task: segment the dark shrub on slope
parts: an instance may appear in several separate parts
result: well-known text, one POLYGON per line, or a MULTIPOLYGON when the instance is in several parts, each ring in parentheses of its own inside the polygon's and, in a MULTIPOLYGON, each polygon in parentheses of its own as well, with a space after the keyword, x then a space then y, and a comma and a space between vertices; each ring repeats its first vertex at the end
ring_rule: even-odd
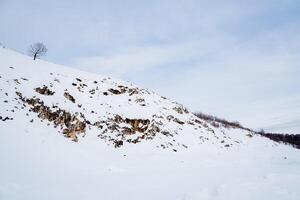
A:
POLYGON ((226 128, 240 128, 242 129, 251 131, 251 130, 242 126, 239 122, 235 121, 232 122, 216 116, 205 114, 201 112, 198 112, 194 113, 194 115, 201 119, 205 120, 206 121, 212 125, 212 126, 217 127, 224 126, 226 128))
POLYGON ((300 149, 300 134, 286 134, 270 133, 264 133, 261 132, 257 133, 268 138, 272 140, 277 142, 281 142, 285 144, 289 144, 299 149, 300 149))

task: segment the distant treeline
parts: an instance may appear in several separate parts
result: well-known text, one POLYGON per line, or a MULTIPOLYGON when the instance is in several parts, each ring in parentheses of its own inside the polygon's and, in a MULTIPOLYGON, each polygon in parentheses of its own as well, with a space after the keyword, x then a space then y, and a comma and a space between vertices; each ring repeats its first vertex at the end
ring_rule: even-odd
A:
POLYGON ((205 120, 206 121, 213 126, 217 128, 218 128, 222 126, 226 128, 238 128, 249 131, 256 134, 266 137, 272 140, 277 142, 281 142, 285 144, 289 144, 296 148, 300 149, 300 134, 295 134, 275 133, 266 133, 263 129, 260 131, 253 131, 252 129, 244 127, 237 121, 228 121, 228 120, 211 115, 205 114, 201 112, 197 112, 193 114, 201 119, 205 120))
POLYGON ((295 147, 296 148, 300 149, 300 134, 287 134, 271 133, 263 133, 259 132, 257 133, 272 140, 277 142, 281 142, 285 144, 289 144, 295 147))

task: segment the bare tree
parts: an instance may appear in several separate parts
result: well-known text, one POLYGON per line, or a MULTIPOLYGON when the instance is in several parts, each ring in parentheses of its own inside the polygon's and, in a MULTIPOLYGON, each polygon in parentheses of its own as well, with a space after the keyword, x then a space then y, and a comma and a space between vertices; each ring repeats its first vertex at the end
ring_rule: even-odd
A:
POLYGON ((45 55, 48 50, 44 44, 39 42, 38 43, 32 44, 29 49, 29 52, 32 57, 33 55, 33 60, 36 60, 36 58, 40 58, 41 56, 45 55))

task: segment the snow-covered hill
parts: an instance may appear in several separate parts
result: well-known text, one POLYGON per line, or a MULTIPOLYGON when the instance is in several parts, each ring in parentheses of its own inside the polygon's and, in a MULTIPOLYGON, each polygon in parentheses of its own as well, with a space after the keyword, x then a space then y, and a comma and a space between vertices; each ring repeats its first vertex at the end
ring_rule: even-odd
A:
POLYGON ((300 180, 300 151, 291 147, 275 143, 248 130, 212 125, 206 121, 198 118, 182 105, 148 90, 124 81, 89 73, 31 58, 1 47, 0 52, 0 161, 0 199, 297 199, 300 194, 298 187, 300 180))

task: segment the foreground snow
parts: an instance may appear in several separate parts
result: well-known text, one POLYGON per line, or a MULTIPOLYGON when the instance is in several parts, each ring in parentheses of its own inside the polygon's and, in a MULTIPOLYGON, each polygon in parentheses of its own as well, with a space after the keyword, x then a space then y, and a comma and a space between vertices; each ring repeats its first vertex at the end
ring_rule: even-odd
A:
POLYGON ((255 141, 255 145, 248 148, 232 149, 227 150, 209 148, 204 145, 194 146, 188 150, 175 153, 159 149, 154 149, 144 144, 117 149, 110 148, 98 141, 87 138, 78 144, 64 139, 50 131, 44 131, 38 126, 21 134, 20 130, 12 130, 8 124, 4 129, 6 133, 0 134, 1 145, 0 150, 1 163, 0 168, 0 199, 117 199, 235 199, 299 199, 299 194, 300 172, 299 173, 300 161, 299 151, 283 145, 274 147, 263 144, 267 141, 255 141))
MULTIPOLYGON (((106 96, 102 93, 119 85, 125 85, 129 87, 137 87, 128 83, 78 71, 41 61, 34 62, 30 58, 4 49, 0 49, 1 103, 0 114, 13 120, 0 121, 0 199, 117 199, 179 199, 221 199, 299 199, 300 193, 298 189, 300 181, 300 151, 289 146, 281 145, 247 131, 239 129, 215 128, 201 120, 201 126, 196 123, 193 115, 189 113, 176 113, 173 108, 182 105, 161 97, 150 91, 141 89, 139 94, 131 96, 126 94, 106 96), (79 141, 75 143, 68 138, 63 137, 59 130, 46 120, 38 117, 37 113, 29 112, 28 105, 23 108, 15 92, 20 92, 28 98, 36 96, 43 100, 49 106, 54 104, 72 113, 82 112, 92 120, 109 120, 117 114, 132 119, 136 118, 149 119, 154 123, 161 122, 152 115, 162 115, 160 130, 154 138, 136 143, 125 143, 120 148, 116 148, 108 141, 97 136, 103 129, 91 126, 84 133, 78 133, 79 141), (35 92, 34 88, 42 86, 46 85, 56 93, 52 96, 44 96, 35 92), (71 86, 77 77, 89 83, 83 93, 71 86), (105 80, 99 87, 100 92, 92 97, 88 92, 94 80, 105 80), (76 105, 62 97, 66 88, 76 98, 76 105), (160 133, 162 130, 177 133, 171 139, 160 133), (144 98, 145 104, 127 102, 132 96, 133 101, 138 98, 144 98), (163 118, 171 115, 185 124, 163 118), (84 106, 77 107, 77 101, 84 106), (92 110, 100 114, 91 114, 92 110), (57 78, 59 82, 53 80, 57 78)), ((141 133, 136 133, 131 136, 123 135, 122 139, 131 137, 141 133)), ((117 131, 107 134, 116 137, 117 131)), ((121 122, 120 127, 129 125, 121 122)))

